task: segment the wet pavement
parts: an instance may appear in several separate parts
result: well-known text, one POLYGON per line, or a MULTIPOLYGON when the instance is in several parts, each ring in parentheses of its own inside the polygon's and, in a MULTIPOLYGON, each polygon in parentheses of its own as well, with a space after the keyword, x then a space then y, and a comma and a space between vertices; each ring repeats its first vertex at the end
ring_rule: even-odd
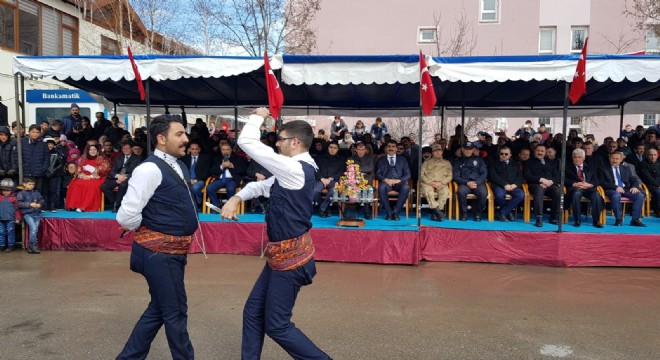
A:
MULTIPOLYGON (((312 285, 301 290, 294 313, 294 322, 321 348, 335 359, 660 359, 660 269, 608 268, 563 268, 461 263, 423 263, 418 267, 362 264, 317 263, 318 273, 312 285)), ((2 313, 0 317, 0 359, 112 359, 119 352, 148 301, 147 287, 143 278, 128 269, 129 253, 101 252, 45 252, 37 256, 15 252, 0 255, 0 297, 2 313)), ((229 255, 210 255, 207 260, 201 254, 189 256, 186 278, 189 306, 189 331, 198 359, 240 359, 242 306, 265 261, 256 257, 229 255)), ((149 359, 170 359, 163 328, 154 342, 149 359)), ((288 359, 287 354, 271 341, 267 339, 262 359, 288 359)))

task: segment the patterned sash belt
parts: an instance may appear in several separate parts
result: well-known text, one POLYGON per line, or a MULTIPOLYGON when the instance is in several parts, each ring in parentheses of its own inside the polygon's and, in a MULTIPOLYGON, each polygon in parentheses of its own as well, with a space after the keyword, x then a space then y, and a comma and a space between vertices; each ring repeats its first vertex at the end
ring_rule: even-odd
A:
POLYGON ((154 252, 170 254, 186 254, 188 250, 193 236, 179 236, 164 234, 150 229, 144 226, 140 226, 135 232, 134 241, 143 247, 154 252))
POLYGON ((298 237, 277 242, 268 242, 264 253, 267 258, 267 262, 272 270, 281 271, 292 270, 304 265, 312 258, 315 250, 315 249, 308 231, 306 233, 298 237))

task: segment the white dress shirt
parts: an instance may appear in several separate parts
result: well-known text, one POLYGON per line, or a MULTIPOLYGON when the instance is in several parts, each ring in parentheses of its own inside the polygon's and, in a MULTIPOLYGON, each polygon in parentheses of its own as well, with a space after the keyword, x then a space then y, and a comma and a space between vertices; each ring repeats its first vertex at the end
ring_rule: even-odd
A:
MULTIPOLYGON (((142 162, 133 172, 128 184, 128 188, 117 214, 117 221, 121 226, 130 230, 135 230, 140 226, 142 219, 142 211, 153 195, 156 189, 162 183, 162 173, 156 164, 152 162, 142 162)), ((164 160, 167 164, 171 166, 180 177, 184 179, 183 172, 177 162, 177 158, 171 156, 166 154, 160 150, 156 149, 154 155, 164 160)))
POLYGON ((255 115, 251 115, 242 130, 237 142, 241 149, 251 157, 253 161, 256 161, 274 175, 263 181, 250 182, 237 194, 243 201, 262 196, 269 197, 270 193, 270 189, 276 179, 283 188, 294 190, 302 189, 306 180, 302 166, 299 161, 303 161, 310 164, 316 169, 319 169, 312 157, 306 152, 290 157, 276 153, 272 148, 264 144, 260 141, 261 133, 259 129, 264 120, 261 116, 255 115))

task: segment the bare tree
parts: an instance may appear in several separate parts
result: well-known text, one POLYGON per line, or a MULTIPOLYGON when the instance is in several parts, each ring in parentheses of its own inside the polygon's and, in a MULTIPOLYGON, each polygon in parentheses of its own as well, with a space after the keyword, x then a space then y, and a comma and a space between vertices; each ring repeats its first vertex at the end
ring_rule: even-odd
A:
POLYGON ((175 54, 181 54, 190 52, 190 47, 184 45, 180 40, 185 38, 188 31, 190 31, 189 11, 185 9, 180 1, 174 0, 129 0, 138 15, 142 20, 147 30, 146 46, 152 51, 156 50, 164 53, 175 54))
POLYGON ((460 15, 456 20, 455 26, 449 34, 445 37, 445 31, 442 20, 442 13, 434 13, 433 18, 437 30, 436 49, 436 56, 464 56, 471 55, 477 44, 477 37, 473 29, 472 24, 467 18, 464 7, 462 7, 460 15))
POLYGON ((316 47, 316 37, 311 25, 316 14, 320 9, 321 0, 196 0, 199 5, 194 8, 199 16, 212 19, 221 29, 220 39, 222 43, 231 48, 239 48, 253 56, 260 56, 266 50, 272 53, 279 53, 285 50, 289 53, 311 53, 316 47))
POLYGON ((638 34, 627 37, 623 30, 618 34, 618 38, 612 38, 606 35, 600 34, 607 44, 609 44, 612 50, 607 50, 607 53, 614 54, 619 54, 628 52, 632 49, 630 47, 635 44, 638 40, 639 35, 638 34))
POLYGON ((654 31, 656 36, 660 37, 660 0, 626 0, 624 13, 626 16, 630 16, 634 18, 638 29, 643 31, 650 30, 654 31))

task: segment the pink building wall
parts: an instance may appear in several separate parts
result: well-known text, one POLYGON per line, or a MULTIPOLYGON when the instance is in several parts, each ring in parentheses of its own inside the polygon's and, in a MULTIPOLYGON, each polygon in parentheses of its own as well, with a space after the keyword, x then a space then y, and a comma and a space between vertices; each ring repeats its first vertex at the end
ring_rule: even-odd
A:
MULTIPOLYGON (((441 26, 440 43, 447 42, 456 31, 456 24, 463 12, 476 40, 476 45, 470 55, 538 55, 539 43, 539 27, 544 26, 556 27, 556 54, 570 53, 571 26, 589 26, 589 53, 593 54, 634 52, 645 49, 645 32, 635 31, 633 19, 624 16, 625 1, 618 0, 499 0, 499 21, 491 23, 479 22, 479 0, 422 0, 408 1, 384 0, 323 0, 315 21, 318 54, 412 54, 421 50, 428 55, 438 55, 436 44, 418 44, 418 28, 435 26, 434 17, 441 16, 441 26)), ((616 117, 592 117, 584 128, 585 133, 594 133, 599 141, 608 136, 617 136, 620 118, 616 117)), ((509 134, 521 126, 527 118, 508 118, 509 134)), ((638 125, 643 123, 643 115, 625 115, 624 124, 638 125)), ((559 130, 562 119, 553 118, 553 130, 559 130)), ((328 128, 324 124, 326 119, 318 117, 319 128, 328 128)), ((537 125, 538 119, 532 117, 533 124, 537 125)), ((369 126, 373 121, 364 118, 369 126)), ((494 128, 485 130, 495 132, 494 128)))

